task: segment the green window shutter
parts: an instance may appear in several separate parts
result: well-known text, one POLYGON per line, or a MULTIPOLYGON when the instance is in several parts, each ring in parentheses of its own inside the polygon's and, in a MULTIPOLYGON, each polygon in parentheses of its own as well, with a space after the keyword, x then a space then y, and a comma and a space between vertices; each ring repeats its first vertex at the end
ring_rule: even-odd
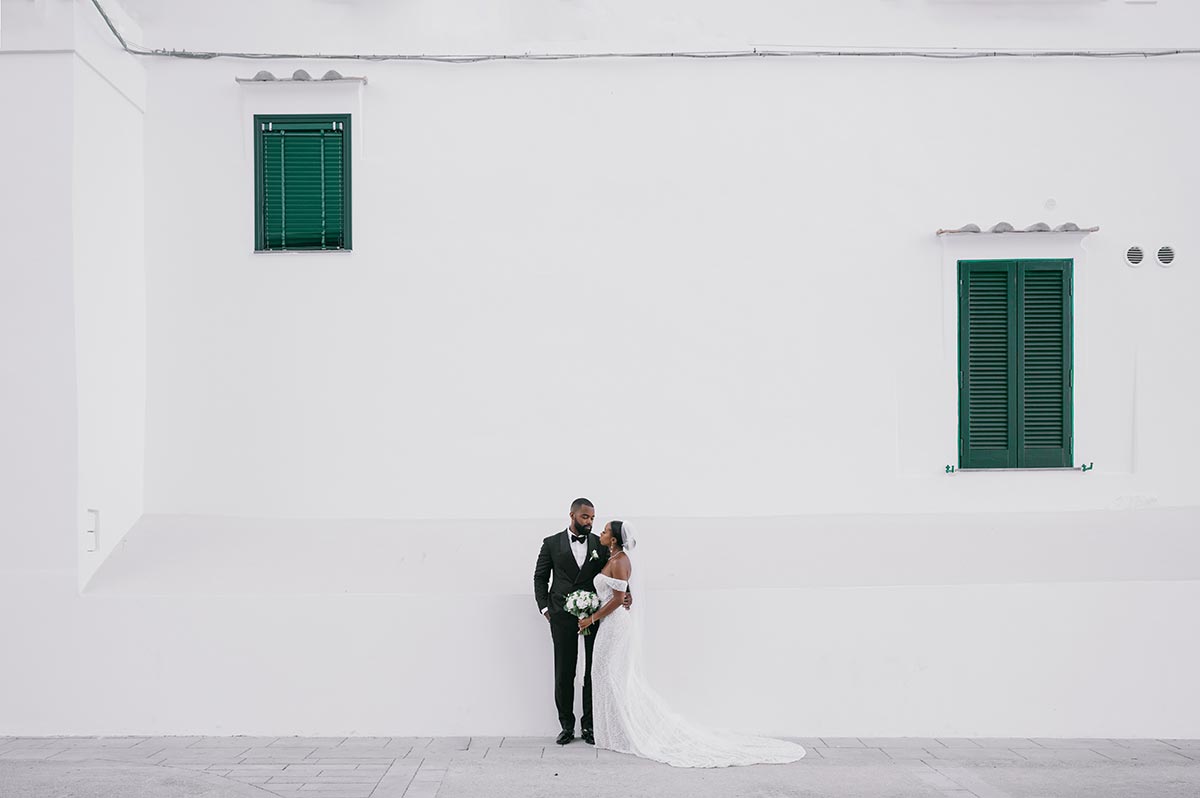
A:
POLYGON ((1017 365, 1016 374, 1019 398, 1017 416, 1018 466, 1023 467, 1066 467, 1072 465, 1072 328, 1071 261, 1022 261, 1018 269, 1017 365))
POLYGON ((283 187, 283 139, 281 135, 264 135, 261 140, 261 157, 258 172, 262 187, 259 208, 259 220, 265 232, 265 240, 259 244, 258 249, 279 250, 284 248, 283 222, 284 218, 283 187))
POLYGON ((1017 265, 1012 261, 963 261, 959 265, 960 468, 1004 468, 1017 466, 1016 414, 1017 382, 1013 367, 1016 353, 1016 294, 1014 287, 1017 265))
POLYGON ((256 248, 260 250, 313 250, 350 248, 349 182, 350 174, 349 142, 350 120, 349 115, 317 116, 256 116, 256 248))

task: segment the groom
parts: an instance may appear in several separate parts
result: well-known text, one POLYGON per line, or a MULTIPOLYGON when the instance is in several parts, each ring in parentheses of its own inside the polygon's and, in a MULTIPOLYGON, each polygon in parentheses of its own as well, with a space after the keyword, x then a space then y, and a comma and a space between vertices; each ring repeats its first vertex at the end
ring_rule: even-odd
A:
MULTIPOLYGON (((565 598, 579 589, 594 592, 593 580, 608 561, 610 551, 599 544, 599 537, 591 532, 596 510, 591 501, 580 497, 571 504, 569 529, 546 538, 543 542, 534 571, 534 594, 539 609, 548 622, 552 633, 555 665, 555 700, 562 731, 555 742, 564 746, 574 739, 574 677, 577 666, 579 629, 578 618, 564 610, 565 598)), ((592 627, 592 635, 584 636, 585 658, 581 735, 584 741, 593 745, 591 673, 593 646, 600 627, 598 623, 592 627)), ((625 606, 630 606, 631 598, 627 592, 625 606)))

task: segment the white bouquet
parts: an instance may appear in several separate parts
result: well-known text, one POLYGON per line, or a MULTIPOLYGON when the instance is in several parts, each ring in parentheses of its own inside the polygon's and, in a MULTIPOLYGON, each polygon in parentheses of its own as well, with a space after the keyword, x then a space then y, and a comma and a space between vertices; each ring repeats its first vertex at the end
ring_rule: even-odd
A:
MULTIPOLYGON (((599 610, 600 602, 597 593, 585 590, 579 590, 568 595, 565 600, 564 610, 580 619, 587 617, 599 610)), ((581 634, 586 636, 591 634, 590 628, 581 629, 581 634)))

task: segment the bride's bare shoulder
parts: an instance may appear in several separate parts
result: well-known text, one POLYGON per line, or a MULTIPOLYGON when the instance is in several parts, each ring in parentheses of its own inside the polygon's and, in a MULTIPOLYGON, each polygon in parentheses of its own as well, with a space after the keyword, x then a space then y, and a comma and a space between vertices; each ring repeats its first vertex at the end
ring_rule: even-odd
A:
POLYGON ((612 570, 611 577, 626 581, 631 577, 631 565, 628 557, 621 557, 616 560, 609 563, 612 570))

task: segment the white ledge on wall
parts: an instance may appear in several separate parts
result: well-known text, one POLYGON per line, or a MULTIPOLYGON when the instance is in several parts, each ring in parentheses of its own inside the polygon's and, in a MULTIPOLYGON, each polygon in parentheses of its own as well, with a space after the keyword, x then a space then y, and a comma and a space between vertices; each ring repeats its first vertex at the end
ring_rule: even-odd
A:
POLYGON ((1038 222, 1018 231, 1011 223, 999 222, 984 232, 977 224, 968 224, 956 229, 938 229, 936 235, 940 236, 964 234, 1013 234, 1052 233, 1087 234, 1099 231, 1099 226, 1082 228, 1073 222, 1067 222, 1052 228, 1045 222, 1038 222))
POLYGON ((335 70, 328 70, 321 79, 314 79, 305 69, 295 70, 291 78, 278 78, 271 72, 264 70, 260 71, 252 78, 235 77, 236 83, 248 84, 293 83, 307 83, 320 84, 336 82, 356 82, 364 85, 368 82, 366 76, 344 76, 335 70))

